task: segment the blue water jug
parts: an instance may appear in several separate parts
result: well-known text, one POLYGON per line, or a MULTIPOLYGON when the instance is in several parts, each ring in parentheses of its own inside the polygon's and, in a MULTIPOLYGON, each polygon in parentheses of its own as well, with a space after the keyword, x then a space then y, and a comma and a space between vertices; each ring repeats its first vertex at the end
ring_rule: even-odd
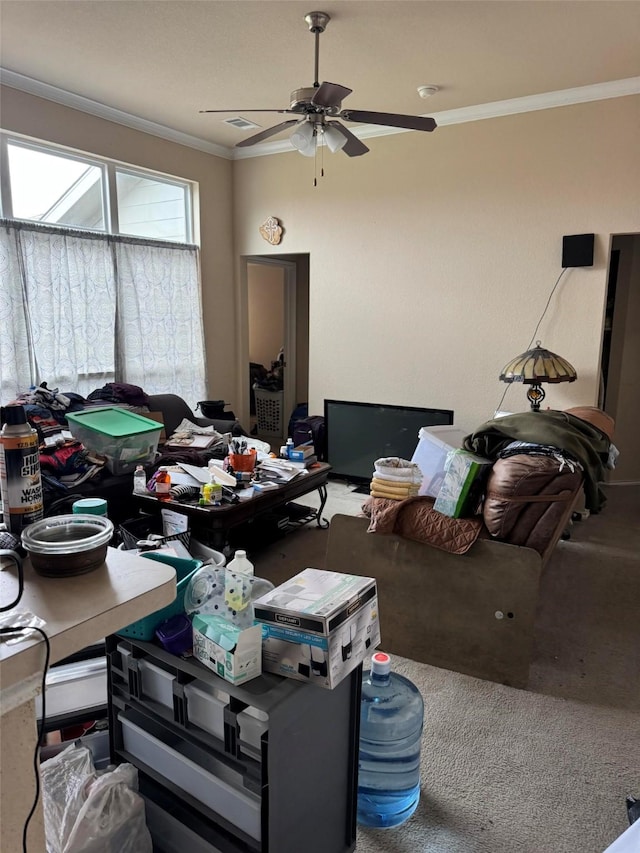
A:
POLYGON ((405 822, 416 810, 420 796, 420 753, 424 706, 422 697, 417 687, 407 678, 391 671, 391 659, 386 653, 378 652, 372 655, 371 670, 363 674, 360 725, 358 780, 357 820, 360 825, 382 828, 393 827, 405 822))

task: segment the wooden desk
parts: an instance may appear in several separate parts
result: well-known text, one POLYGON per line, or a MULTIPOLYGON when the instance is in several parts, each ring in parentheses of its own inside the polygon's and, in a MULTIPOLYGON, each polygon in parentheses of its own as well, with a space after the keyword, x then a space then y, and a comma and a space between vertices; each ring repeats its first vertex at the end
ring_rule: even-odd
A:
POLYGON ((288 483, 280 485, 275 489, 262 493, 258 493, 248 500, 232 504, 225 503, 220 506, 200 507, 196 502, 160 501, 152 495, 134 495, 135 500, 142 511, 150 514, 159 513, 163 507, 171 509, 189 516, 192 529, 195 533, 201 532, 213 547, 222 549, 226 543, 226 534, 230 529, 270 511, 284 506, 299 497, 317 490, 320 497, 320 505, 317 510, 313 509, 297 524, 315 522, 320 528, 327 528, 330 524, 322 515, 327 498, 327 486, 328 476, 331 466, 325 463, 319 463, 304 474, 301 474, 288 483))
MULTIPOLYGON (((105 564, 91 573, 67 578, 46 578, 35 573, 27 559, 24 563, 24 594, 14 612, 29 611, 45 620, 44 630, 49 638, 52 664, 93 643, 173 601, 176 594, 175 570, 169 566, 154 562, 153 571, 149 571, 151 561, 109 547, 105 564)), ((35 636, 15 645, 0 644, 0 818, 2 829, 0 850, 12 853, 22 850, 22 830, 35 796, 33 757, 37 739, 35 698, 40 690, 46 647, 40 635, 35 636)), ((45 850, 42 798, 29 824, 28 851, 38 853, 45 850)), ((17 595, 18 583, 15 569, 5 565, 0 573, 0 603, 13 601, 17 595)))

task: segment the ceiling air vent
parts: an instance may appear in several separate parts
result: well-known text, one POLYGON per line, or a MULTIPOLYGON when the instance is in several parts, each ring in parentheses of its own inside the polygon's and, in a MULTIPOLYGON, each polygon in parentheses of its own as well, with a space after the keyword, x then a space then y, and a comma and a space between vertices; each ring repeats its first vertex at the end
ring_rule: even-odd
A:
POLYGON ((242 130, 258 128, 261 126, 244 118, 238 116, 233 118, 226 119, 222 122, 242 130))

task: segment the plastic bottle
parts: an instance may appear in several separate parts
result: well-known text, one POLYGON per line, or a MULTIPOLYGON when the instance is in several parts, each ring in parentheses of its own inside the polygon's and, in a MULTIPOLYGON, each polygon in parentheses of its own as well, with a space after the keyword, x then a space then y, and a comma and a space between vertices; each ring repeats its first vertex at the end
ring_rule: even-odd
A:
POLYGON ((290 456, 290 452, 294 449, 294 445, 293 438, 289 437, 287 439, 285 447, 286 447, 286 455, 288 459, 290 456))
POLYGON ((251 591, 243 577, 254 577, 254 566, 247 558, 245 550, 236 550, 233 559, 227 564, 225 575, 225 603, 235 611, 243 611, 251 601, 251 591))
POLYGON ((133 494, 147 494, 146 481, 146 474, 143 465, 137 465, 133 477, 133 494))
POLYGON ((160 500, 170 500, 171 478, 167 466, 162 466, 158 469, 158 473, 155 482, 155 491, 156 497, 160 500))
POLYGON ((254 570, 254 566, 248 559, 245 550, 235 550, 234 557, 227 565, 228 571, 246 574, 253 576, 255 574, 254 570))
POLYGON ((8 530, 18 536, 27 525, 43 517, 43 495, 39 456, 39 445, 37 432, 28 423, 23 405, 9 405, 4 408, 4 423, 0 437, 0 489, 2 496, 2 504, 3 518, 8 530))
POLYGON ((380 828, 393 827, 405 822, 416 810, 420 796, 420 754, 424 707, 422 697, 416 686, 407 677, 391 672, 390 656, 381 651, 372 655, 371 671, 363 674, 360 725, 357 819, 361 825, 380 828))

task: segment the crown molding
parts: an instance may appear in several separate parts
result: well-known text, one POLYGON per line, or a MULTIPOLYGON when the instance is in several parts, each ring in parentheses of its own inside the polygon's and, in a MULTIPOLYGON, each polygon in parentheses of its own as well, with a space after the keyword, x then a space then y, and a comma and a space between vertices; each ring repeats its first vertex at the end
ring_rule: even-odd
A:
MULTIPOLYGON (((439 112, 423 113, 424 117, 433 117, 439 127, 536 111, 632 95, 640 94, 640 77, 632 77, 619 80, 493 102, 439 112)), ((271 154, 295 152, 287 139, 256 146, 250 149, 233 149, 233 159, 244 159, 256 156, 266 156, 271 154)), ((410 130, 372 125, 359 125, 357 129, 350 127, 351 132, 361 139, 414 132, 410 130)))
MULTIPOLYGON (((237 160, 282 153, 295 153, 287 139, 266 143, 249 148, 230 148, 195 137, 177 130, 136 116, 12 71, 0 67, 0 83, 25 92, 170 141, 227 159, 237 160)), ((434 118, 439 127, 536 111, 632 95, 640 94, 640 76, 623 79, 448 110, 422 114, 434 118)), ((412 132, 404 129, 374 125, 361 125, 351 131, 359 138, 363 139, 412 132)))
POLYGON ((72 93, 4 68, 0 68, 0 83, 27 93, 95 116, 160 138, 227 159, 233 159, 233 149, 201 139, 152 121, 141 118, 85 97, 72 93))

